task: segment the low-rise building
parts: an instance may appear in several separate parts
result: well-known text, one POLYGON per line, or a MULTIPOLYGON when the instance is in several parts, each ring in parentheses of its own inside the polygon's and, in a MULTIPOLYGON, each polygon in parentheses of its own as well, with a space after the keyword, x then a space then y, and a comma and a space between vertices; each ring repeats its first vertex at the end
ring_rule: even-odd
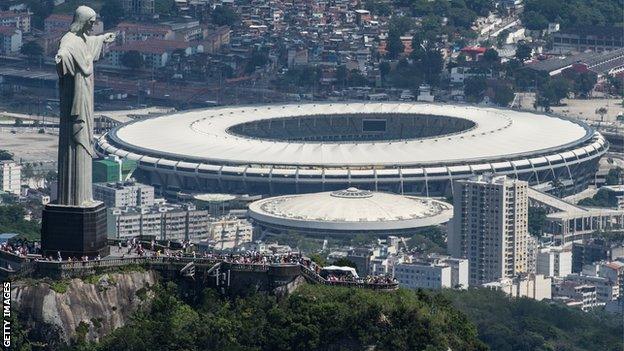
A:
POLYGON ((457 288, 464 289, 468 287, 469 281, 468 259, 462 259, 452 258, 445 256, 431 256, 401 263, 394 265, 394 278, 398 280, 400 285, 404 287, 413 289, 420 288, 428 289, 457 288))
MULTIPOLYGON (((70 26, 73 21, 73 16, 64 14, 53 14, 44 19, 44 30, 46 33, 59 32, 66 32, 69 30, 70 26)), ((103 22, 99 19, 93 24, 90 34, 94 35, 103 33, 104 29, 103 22)))
POLYGON ((584 311, 588 311, 601 305, 597 299, 596 287, 594 286, 572 281, 564 281, 562 284, 555 285, 554 294, 553 293, 555 299, 562 302, 571 307, 579 308, 584 311))
POLYGON ((251 242, 252 240, 253 229, 251 223, 246 220, 233 217, 222 217, 208 222, 209 239, 209 243, 214 249, 221 250, 234 249, 245 243, 251 242))
POLYGON ((572 253, 570 249, 561 247, 549 247, 540 249, 537 255, 537 260, 536 273, 549 277, 564 277, 572 273, 572 253))
POLYGON ((565 281, 570 281, 586 285, 590 285, 596 287, 596 297, 597 301, 603 303, 607 303, 610 301, 617 300, 620 296, 620 289, 619 285, 615 283, 604 277, 580 274, 571 274, 565 277, 565 281))
POLYGON ((146 206, 150 206, 154 205, 154 187, 148 185, 137 183, 133 181, 126 181, 128 182, 105 183, 97 183, 93 184, 93 196, 95 200, 102 201, 108 208, 112 208, 146 206))
POLYGON ((544 299, 551 299, 552 297, 551 283, 552 281, 550 277, 545 277, 541 274, 528 274, 510 278, 502 278, 493 282, 482 284, 483 287, 494 290, 499 290, 512 297, 526 297, 540 301, 544 299))

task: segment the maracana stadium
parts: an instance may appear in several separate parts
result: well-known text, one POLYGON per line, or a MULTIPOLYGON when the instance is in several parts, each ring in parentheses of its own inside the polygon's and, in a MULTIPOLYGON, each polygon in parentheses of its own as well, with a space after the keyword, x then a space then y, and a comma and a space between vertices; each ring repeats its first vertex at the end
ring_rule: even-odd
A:
POLYGON ((103 155, 113 155, 137 161, 138 167, 135 176, 140 180, 151 184, 163 192, 206 192, 264 194, 272 195, 332 191, 353 187, 369 190, 430 196, 447 195, 452 192, 452 181, 483 173, 497 173, 528 181, 531 185, 564 186, 570 191, 583 190, 593 179, 599 158, 608 151, 608 143, 603 136, 584 123, 546 114, 477 106, 422 103, 371 103, 328 103, 226 107, 197 110, 138 120, 116 128, 97 140, 97 151, 103 155))

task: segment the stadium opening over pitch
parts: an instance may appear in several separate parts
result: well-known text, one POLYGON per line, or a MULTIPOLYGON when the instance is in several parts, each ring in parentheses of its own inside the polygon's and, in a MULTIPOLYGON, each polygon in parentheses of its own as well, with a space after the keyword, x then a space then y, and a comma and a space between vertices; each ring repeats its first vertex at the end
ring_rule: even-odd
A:
POLYGON ((586 124, 561 117, 537 113, 463 105, 385 102, 381 103, 338 103, 223 107, 185 112, 136 121, 117 128, 99 139, 97 145, 98 153, 116 155, 138 161, 139 167, 137 177, 165 192, 189 191, 264 194, 287 194, 339 190, 354 186, 360 189, 429 195, 445 195, 451 192, 452 180, 467 178, 475 174, 492 173, 504 174, 538 184, 551 182, 555 179, 572 191, 582 190, 592 181, 599 158, 608 151, 608 142, 601 135, 586 124))

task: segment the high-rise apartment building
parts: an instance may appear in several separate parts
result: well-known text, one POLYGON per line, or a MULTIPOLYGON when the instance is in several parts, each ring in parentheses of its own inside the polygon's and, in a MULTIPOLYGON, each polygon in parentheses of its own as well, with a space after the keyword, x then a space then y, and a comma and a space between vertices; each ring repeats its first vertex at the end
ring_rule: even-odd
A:
POLYGON ((0 190, 6 192, 14 194, 19 195, 21 190, 21 170, 22 166, 17 163, 13 161, 0 161, 0 190))
POLYGON ((469 259, 469 285, 478 285, 504 278, 510 278, 520 273, 526 273, 531 271, 529 266, 531 262, 528 251, 529 240, 528 227, 528 209, 527 182, 509 179, 504 176, 483 175, 467 180, 461 180, 453 182, 454 214, 448 240, 449 251, 453 257, 469 259))

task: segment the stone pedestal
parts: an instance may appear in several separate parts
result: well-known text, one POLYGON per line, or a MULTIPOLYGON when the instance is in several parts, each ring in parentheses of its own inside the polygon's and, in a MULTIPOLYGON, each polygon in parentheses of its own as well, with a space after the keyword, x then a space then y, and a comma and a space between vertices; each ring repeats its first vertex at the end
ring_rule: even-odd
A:
POLYGON ((59 250, 64 260, 68 257, 79 258, 86 255, 92 257, 99 255, 103 257, 108 255, 110 251, 107 241, 107 214, 105 205, 101 202, 95 202, 92 206, 86 207, 69 206, 49 204, 44 207, 42 215, 42 233, 41 240, 43 255, 57 258, 59 250))

